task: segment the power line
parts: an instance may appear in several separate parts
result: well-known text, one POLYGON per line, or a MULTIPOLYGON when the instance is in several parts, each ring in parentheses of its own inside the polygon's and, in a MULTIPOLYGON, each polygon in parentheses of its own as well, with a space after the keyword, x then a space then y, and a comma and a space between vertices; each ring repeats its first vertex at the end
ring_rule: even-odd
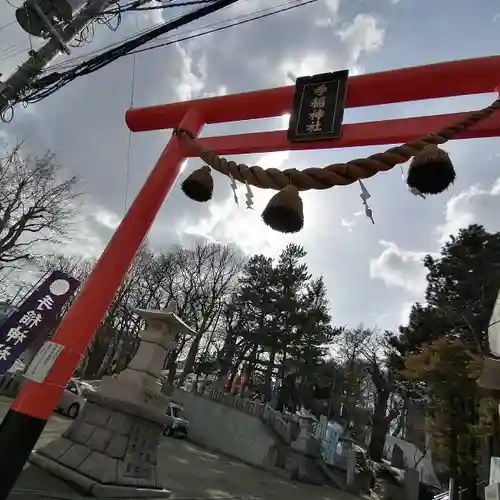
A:
MULTIPOLYGON (((235 3, 240 0, 216 0, 199 8, 192 10, 177 18, 113 49, 97 56, 69 71, 63 74, 53 73, 35 80, 41 73, 44 67, 57 55, 59 47, 58 40, 53 39, 30 57, 21 67, 8 78, 0 92, 0 117, 5 121, 10 121, 12 117, 6 118, 6 113, 13 110, 13 105, 20 102, 26 104, 43 99, 79 76, 94 72, 138 47, 156 38, 161 35, 209 15, 235 3), (30 91, 35 88, 35 92, 30 91)), ((85 27, 92 19, 98 15, 109 2, 105 0, 96 0, 86 4, 86 8, 81 11, 61 34, 63 41, 67 43, 85 27)))
POLYGON ((11 7, 15 9, 18 7, 11 2, 9 1, 11 0, 5 0, 6 3, 11 7))
POLYGON ((131 3, 113 10, 106 11, 103 13, 110 13, 135 11, 143 11, 163 9, 189 6, 205 4, 213 3, 216 0, 200 0, 182 1, 174 3, 164 4, 158 6, 148 7, 141 7, 146 3, 145 0, 137 0, 131 3))
POLYGON ((172 44, 197 38, 201 36, 225 30, 226 29, 241 25, 268 17, 300 7, 317 2, 319 0, 307 0, 302 3, 291 6, 272 12, 264 14, 245 20, 235 22, 232 24, 209 30, 199 34, 184 37, 141 49, 138 49, 126 55, 135 54, 167 46, 172 44))
POLYGON ((6 23, 8 24, 0 25, 0 30, 2 30, 6 28, 15 24, 16 24, 16 21, 11 21, 13 22, 6 23))
POLYGON ((140 46, 156 38, 161 35, 193 22, 232 4, 239 0, 218 0, 209 4, 190 11, 168 22, 114 48, 98 55, 63 73, 52 73, 32 83, 32 87, 36 90, 27 97, 25 96, 20 99, 26 102, 36 102, 47 97, 78 77, 92 73, 104 67, 140 46))
MULTIPOLYGON (((217 22, 208 24, 200 27, 188 29, 174 35, 167 35, 158 37, 157 41, 163 40, 168 41, 173 40, 174 43, 197 37, 187 35, 198 32, 197 35, 199 36, 220 30, 214 28, 223 26, 232 27, 235 22, 239 21, 243 24, 249 21, 257 19, 254 17, 261 18, 261 14, 267 14, 274 15, 287 10, 291 5, 293 8, 312 3, 306 0, 289 0, 289 1, 266 8, 261 9, 217 22), (180 37, 172 40, 175 36, 180 37)), ((147 32, 148 28, 129 36, 120 41, 100 48, 96 50, 83 55, 68 59, 57 64, 51 66, 44 71, 46 72, 74 67, 75 61, 83 59, 91 55, 101 53, 106 50, 117 46, 125 41, 129 40, 140 34, 147 32)), ((156 26, 163 26, 165 23, 161 23, 156 26)))
POLYGON ((57 72, 52 73, 33 83, 34 91, 28 95, 25 95, 21 100, 30 103, 37 102, 49 96, 70 82, 81 76, 92 73, 105 66, 117 59, 126 55, 143 52, 175 43, 233 27, 303 6, 314 3, 319 0, 300 0, 300 4, 291 2, 273 11, 258 15, 248 19, 237 21, 231 24, 182 38, 177 38, 151 47, 147 47, 143 49, 135 50, 134 49, 156 38, 152 34, 161 30, 164 33, 174 30, 178 26, 184 24, 183 20, 187 14, 165 24, 143 35, 88 60, 62 74, 57 72))

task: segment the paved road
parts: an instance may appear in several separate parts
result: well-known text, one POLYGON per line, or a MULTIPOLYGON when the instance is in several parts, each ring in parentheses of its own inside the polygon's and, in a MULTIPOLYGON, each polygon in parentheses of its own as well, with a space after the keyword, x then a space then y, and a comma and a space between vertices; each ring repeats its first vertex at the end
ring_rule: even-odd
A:
MULTIPOLYGON (((243 499, 296 500, 358 500, 357 497, 332 489, 291 482, 274 475, 219 454, 201 448, 188 441, 169 438, 164 438, 161 443, 159 453, 160 473, 164 480, 164 486, 172 491, 174 500, 228 499, 233 498, 243 499)), ((52 489, 36 470, 26 471, 28 475, 13 496, 13 500, 33 500, 35 495, 40 498, 40 490, 51 491, 57 490, 60 498, 72 498, 71 491, 65 486, 54 480, 52 489), (43 481, 45 488, 40 487, 37 494, 27 491, 43 481)), ((54 439, 70 424, 69 420, 59 415, 53 415, 36 447, 40 447, 54 439)), ((6 413, 9 404, 0 400, 0 419, 6 413)))
MULTIPOLYGON (((71 422, 72 421, 62 415, 58 414, 54 414, 54 415, 49 421, 44 431, 35 448, 39 448, 43 446, 57 437, 68 427, 71 422)), ((0 421, 4 416, 6 414, 10 404, 11 400, 0 395, 0 421)))

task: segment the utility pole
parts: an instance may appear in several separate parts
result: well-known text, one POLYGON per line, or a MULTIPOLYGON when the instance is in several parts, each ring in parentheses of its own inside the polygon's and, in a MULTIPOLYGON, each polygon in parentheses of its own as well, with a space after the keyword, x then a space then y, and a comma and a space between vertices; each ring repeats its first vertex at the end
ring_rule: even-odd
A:
POLYGON ((0 82, 0 116, 2 116, 9 107, 9 102, 17 99, 22 92, 27 89, 32 81, 39 77, 45 67, 62 51, 64 51, 65 44, 69 42, 95 18, 110 2, 110 0, 89 0, 87 3, 64 29, 60 31, 59 37, 54 36, 42 47, 31 55, 28 60, 18 67, 5 82, 0 82))

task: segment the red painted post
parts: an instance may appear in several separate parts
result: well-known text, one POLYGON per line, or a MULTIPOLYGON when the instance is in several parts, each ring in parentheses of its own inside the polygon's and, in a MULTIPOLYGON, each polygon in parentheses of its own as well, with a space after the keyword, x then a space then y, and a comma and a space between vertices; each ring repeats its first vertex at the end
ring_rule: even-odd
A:
MULTIPOLYGON (((0 469, 2 473, 0 484, 0 499, 5 498, 19 475, 46 423, 56 406, 68 381, 74 372, 122 281, 134 257, 150 228, 160 208, 175 182, 187 154, 186 147, 177 137, 173 135, 155 166, 85 283, 81 292, 61 323, 52 340, 64 347, 43 383, 27 381, 0 426, 0 469)), ((196 108, 190 108, 179 125, 197 136, 204 125, 204 119, 196 108)))

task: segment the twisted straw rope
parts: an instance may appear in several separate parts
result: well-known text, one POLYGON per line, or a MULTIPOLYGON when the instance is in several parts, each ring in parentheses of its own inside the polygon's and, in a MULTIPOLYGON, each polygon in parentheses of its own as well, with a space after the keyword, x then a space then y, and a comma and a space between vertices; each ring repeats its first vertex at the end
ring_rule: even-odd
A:
POLYGON ((322 168, 311 167, 300 171, 294 168, 283 170, 272 168, 264 169, 259 166, 249 166, 231 161, 219 156, 213 152, 204 149, 196 140, 190 132, 182 129, 176 130, 177 135, 189 145, 204 162, 217 171, 225 175, 230 175, 238 181, 265 189, 279 190, 290 184, 295 185, 300 191, 314 189, 318 190, 327 189, 337 185, 347 185, 362 179, 369 178, 380 172, 389 170, 395 166, 406 162, 428 146, 443 144, 452 139, 459 133, 487 118, 500 109, 500 99, 497 99, 493 104, 481 110, 472 112, 465 118, 452 125, 437 132, 389 149, 384 152, 371 155, 366 158, 355 159, 345 163, 332 164, 322 168))

